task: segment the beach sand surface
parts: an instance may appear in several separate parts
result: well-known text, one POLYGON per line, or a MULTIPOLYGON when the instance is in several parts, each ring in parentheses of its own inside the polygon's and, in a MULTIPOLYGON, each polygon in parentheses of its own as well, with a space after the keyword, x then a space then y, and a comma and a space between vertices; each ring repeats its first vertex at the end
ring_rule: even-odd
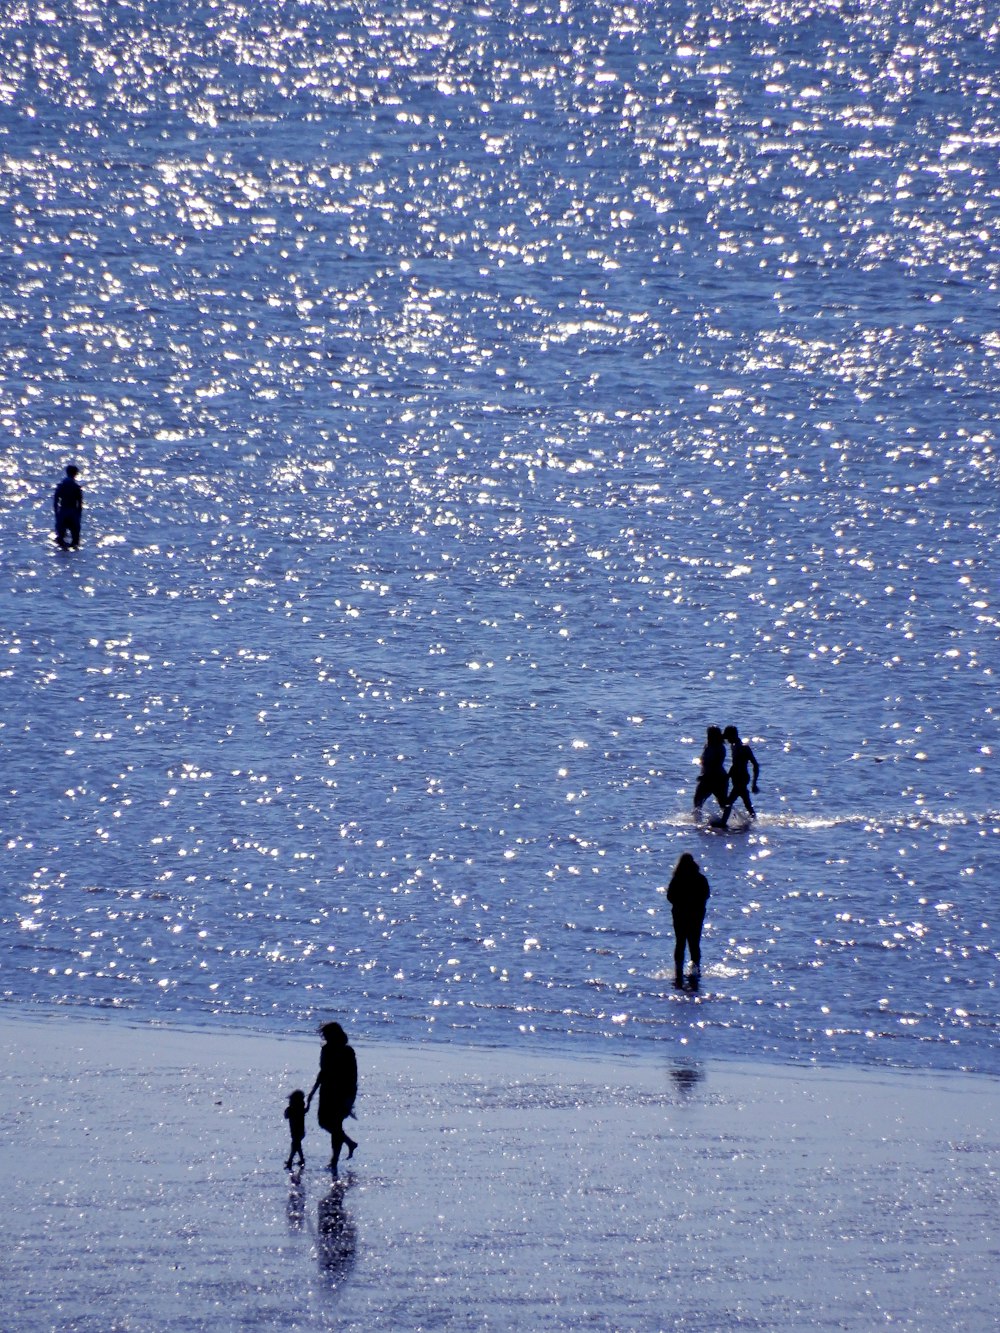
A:
POLYGON ((129 1026, 67 1013, 43 1019, 10 1012, 2 1020, 3 1140, 0 1164, 7 1238, 2 1257, 6 1333, 220 1333, 231 1330, 477 1329, 759 1330, 996 1329, 998 1088, 991 1078, 782 1066, 764 1067, 607 1053, 599 1057, 354 1040, 362 1073, 356 1121, 347 1122, 360 1150, 331 1178, 328 1139, 310 1119, 304 1171, 286 1172, 285 1098, 292 1087, 310 1088, 318 1062, 319 1039, 129 1026))

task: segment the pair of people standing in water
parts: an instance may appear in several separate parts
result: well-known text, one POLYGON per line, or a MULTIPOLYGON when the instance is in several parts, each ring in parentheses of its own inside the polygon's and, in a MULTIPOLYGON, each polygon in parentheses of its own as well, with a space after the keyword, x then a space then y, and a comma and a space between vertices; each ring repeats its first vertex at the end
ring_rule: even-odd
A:
POLYGON ((358 1144, 344 1132, 343 1122, 353 1111, 358 1089, 358 1072, 355 1052, 348 1043, 347 1034, 339 1023, 333 1022, 322 1025, 320 1032, 324 1039, 317 1078, 307 1097, 299 1088, 289 1096, 285 1117, 288 1122, 292 1146, 285 1166, 290 1169, 297 1154, 300 1166, 304 1164, 302 1145, 305 1134, 305 1118, 315 1094, 319 1091, 318 1124, 331 1136, 332 1154, 330 1168, 336 1174, 342 1147, 348 1147, 348 1159, 352 1158, 358 1144))
MULTIPOLYGON (((701 760, 701 772, 694 794, 693 805, 696 818, 709 797, 714 798, 722 812, 716 826, 725 828, 735 804, 741 800, 751 820, 757 816, 749 795, 758 791, 759 764, 750 746, 741 739, 735 725, 724 729, 709 725, 701 760), (731 750, 730 764, 727 772, 727 742, 731 750)), ((696 989, 700 977, 701 937, 710 889, 708 881, 691 855, 685 852, 677 863, 667 890, 667 898, 671 905, 675 942, 675 986, 682 988, 685 953, 689 953, 691 961, 690 983, 696 989)))
POLYGON ((693 807, 697 817, 709 796, 716 800, 721 810, 719 826, 726 828, 731 811, 738 801, 742 802, 751 819, 757 816, 749 795, 758 791, 759 765, 750 746, 741 739, 735 726, 730 725, 723 731, 716 726, 708 726, 706 741, 701 758, 701 772, 694 794, 693 807), (731 747, 730 768, 726 769, 726 743, 731 747))

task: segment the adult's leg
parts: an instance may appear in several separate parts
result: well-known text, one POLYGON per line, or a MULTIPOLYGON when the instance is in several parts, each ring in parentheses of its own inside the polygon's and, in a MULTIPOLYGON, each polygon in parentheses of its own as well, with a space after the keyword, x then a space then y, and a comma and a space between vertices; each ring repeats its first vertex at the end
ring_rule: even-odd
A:
POLYGON ((332 1152, 331 1169, 336 1172, 342 1147, 346 1145, 348 1149, 348 1161, 352 1158, 357 1147, 357 1142, 344 1132, 342 1120, 331 1133, 332 1152))
POLYGON ((704 917, 694 917, 688 924, 687 933, 687 941, 693 967, 697 970, 700 969, 701 955, 700 943, 704 917))
POLYGON ((681 985, 683 978, 683 965, 686 940, 684 926, 680 918, 675 914, 673 918, 673 923, 675 935, 675 948, 674 952, 675 972, 675 982, 681 985))
POLYGON ((331 1137, 332 1154, 331 1163, 331 1170, 336 1172, 338 1165, 341 1150, 344 1140, 344 1136, 341 1122, 335 1128, 330 1131, 331 1137))
POLYGON ((722 824, 727 823, 731 812, 737 802, 741 800, 751 816, 755 818, 755 812, 750 801, 748 786, 733 786, 730 790, 722 818, 722 824))

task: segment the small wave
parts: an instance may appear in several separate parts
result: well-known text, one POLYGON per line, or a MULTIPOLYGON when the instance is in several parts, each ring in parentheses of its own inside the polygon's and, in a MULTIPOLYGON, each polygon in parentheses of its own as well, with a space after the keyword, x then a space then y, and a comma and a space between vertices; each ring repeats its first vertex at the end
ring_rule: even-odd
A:
POLYGON ((693 828, 700 831, 736 833, 784 829, 801 830, 826 830, 844 827, 858 827, 864 829, 914 829, 932 827, 971 827, 1000 828, 1000 811, 916 811, 853 812, 818 814, 780 813, 760 813, 752 822, 736 822, 723 829, 708 819, 695 820, 689 810, 664 814, 655 824, 661 828, 693 828))
POLYGON ((1000 824, 1000 816, 997 812, 939 811, 916 810, 918 811, 854 812, 820 815, 783 814, 773 815, 763 814, 758 817, 755 826, 764 829, 790 828, 795 829, 828 829, 849 826, 876 829, 913 829, 931 827, 995 826, 1000 824))

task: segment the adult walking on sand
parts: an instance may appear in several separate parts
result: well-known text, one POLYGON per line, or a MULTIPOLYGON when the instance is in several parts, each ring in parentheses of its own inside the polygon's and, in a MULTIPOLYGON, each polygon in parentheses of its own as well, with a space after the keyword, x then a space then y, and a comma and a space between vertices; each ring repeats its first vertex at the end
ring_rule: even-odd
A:
POLYGON ((358 1089, 358 1074, 356 1056, 348 1042, 346 1033, 339 1023, 331 1022, 322 1026, 320 1031, 325 1041, 321 1051, 319 1073, 306 1101, 306 1110, 310 1107, 314 1094, 319 1090, 318 1124, 331 1136, 332 1151, 331 1170, 336 1173, 342 1146, 347 1144, 349 1160, 358 1146, 344 1131, 343 1122, 353 1111, 358 1089))
POLYGON ((667 890, 667 900, 671 904, 675 943, 675 987, 681 988, 684 984, 683 970, 685 950, 689 950, 692 966, 689 980, 695 988, 700 978, 701 936, 710 888, 709 884, 691 853, 683 853, 675 868, 667 890))

